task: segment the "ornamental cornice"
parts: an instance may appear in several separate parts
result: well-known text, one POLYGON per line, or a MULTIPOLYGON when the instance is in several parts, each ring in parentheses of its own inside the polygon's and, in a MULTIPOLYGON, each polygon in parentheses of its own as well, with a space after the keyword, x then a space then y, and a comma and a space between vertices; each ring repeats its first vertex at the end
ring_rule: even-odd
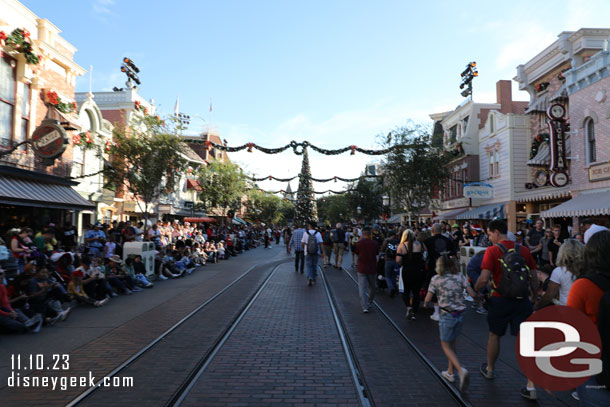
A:
POLYGON ((56 63, 61 66, 69 72, 73 72, 75 76, 80 76, 84 75, 87 71, 82 67, 69 58, 62 54, 57 50, 50 44, 45 41, 39 40, 33 40, 36 44, 43 53, 44 55, 49 57, 56 63))

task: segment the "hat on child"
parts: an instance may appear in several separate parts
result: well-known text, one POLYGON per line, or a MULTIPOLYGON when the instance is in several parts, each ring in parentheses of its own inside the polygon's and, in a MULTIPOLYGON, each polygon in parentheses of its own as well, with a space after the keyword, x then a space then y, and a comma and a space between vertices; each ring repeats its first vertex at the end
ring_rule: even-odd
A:
POLYGON ((118 264, 122 264, 123 262, 120 256, 116 255, 113 255, 110 259, 110 261, 114 262, 118 264))

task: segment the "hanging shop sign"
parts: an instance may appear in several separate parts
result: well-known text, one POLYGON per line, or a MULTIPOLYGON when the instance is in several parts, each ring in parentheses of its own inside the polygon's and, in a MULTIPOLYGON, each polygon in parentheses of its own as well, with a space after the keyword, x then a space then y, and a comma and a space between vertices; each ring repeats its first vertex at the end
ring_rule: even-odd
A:
POLYGON ((591 165, 589 169, 589 181, 592 182, 606 180, 610 179, 610 162, 595 165, 591 165))
POLYGON ((565 131, 565 115, 566 111, 564 106, 560 104, 553 104, 547 109, 548 125, 550 136, 550 150, 551 155, 550 160, 550 184, 556 187, 563 187, 569 182, 565 140, 566 136, 565 131))
POLYGON ((64 151, 69 141, 66 132, 58 120, 52 119, 44 119, 39 127, 35 129, 30 140, 30 143, 36 156, 43 160, 46 165, 51 165, 54 159, 60 156, 64 151))
POLYGON ((464 184, 463 193, 465 197, 470 198, 485 199, 489 199, 493 198, 493 186, 489 184, 481 182, 475 182, 469 183, 464 184))

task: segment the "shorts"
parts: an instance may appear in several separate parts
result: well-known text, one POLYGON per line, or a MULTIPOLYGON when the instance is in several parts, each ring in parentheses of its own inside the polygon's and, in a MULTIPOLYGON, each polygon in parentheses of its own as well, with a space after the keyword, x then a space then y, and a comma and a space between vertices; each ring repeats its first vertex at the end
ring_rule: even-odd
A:
POLYGON ((336 257, 337 256, 342 256, 345 249, 345 244, 343 243, 334 243, 334 248, 336 257))
POLYGON ((323 252, 325 256, 330 257, 332 253, 333 250, 333 246, 326 245, 322 245, 323 252))
POLYGON ((532 304, 528 298, 521 299, 517 299, 498 297, 490 297, 488 300, 488 314, 487 319, 489 327, 489 331, 499 336, 504 336, 509 323, 511 327, 511 335, 516 336, 519 331, 520 324, 526 320, 533 313, 533 308, 532 304))
POLYGON ((443 313, 440 317, 439 323, 440 337, 441 341, 448 342, 452 342, 456 340, 460 333, 462 328, 464 318, 462 313, 458 316, 454 316, 448 313, 443 313))
POLYGON ((357 245, 355 244, 351 244, 351 250, 353 254, 358 254, 357 247, 357 245))

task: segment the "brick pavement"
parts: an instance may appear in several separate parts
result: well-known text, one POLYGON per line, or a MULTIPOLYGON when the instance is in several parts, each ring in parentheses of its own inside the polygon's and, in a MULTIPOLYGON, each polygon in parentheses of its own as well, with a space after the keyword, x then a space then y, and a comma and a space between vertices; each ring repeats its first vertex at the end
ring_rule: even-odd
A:
MULTIPOLYGON (((245 253, 237 258, 198 270, 195 275, 186 278, 200 283, 186 289, 178 295, 117 327, 99 337, 65 353, 70 353, 70 371, 44 371, 35 373, 36 376, 62 377, 69 376, 88 376, 89 372, 99 378, 110 371, 185 316, 201 303, 212 296, 245 271, 248 267, 265 259, 270 260, 275 256, 284 257, 283 253, 271 253, 259 249, 245 253)), ((71 388, 65 391, 52 390, 47 388, 7 388, 7 380, 3 380, 0 392, 0 400, 10 406, 32 405, 61 406, 75 397, 86 388, 81 387, 71 388)), ((133 296, 117 298, 128 304, 132 301, 138 301, 138 296, 154 295, 154 289, 133 296)), ((31 353, 43 353, 46 349, 43 337, 43 346, 31 350, 31 353)), ((3 337, 3 340, 19 340, 19 336, 3 337)), ((56 344, 49 344, 48 348, 54 348, 56 344)), ((42 337, 45 333, 45 329, 38 335, 42 337)), ((86 312, 93 312, 98 310, 82 310, 86 312)), ((22 372, 22 376, 26 374, 31 372, 22 372)), ((70 330, 65 335, 71 335, 70 330)))
POLYGON ((185 401, 185 406, 262 406, 279 405, 302 406, 359 406, 358 397, 322 286, 307 287, 303 275, 295 273, 291 263, 281 267, 204 373, 185 401))
MULTIPOLYGON (((478 371, 480 364, 486 361, 486 349, 488 333, 488 327, 485 315, 477 314, 470 308, 465 315, 465 322, 460 336, 457 341, 457 350, 460 360, 471 373, 471 380, 468 393, 468 399, 475 406, 488 406, 492 404, 503 406, 529 406, 533 405, 546 406, 577 406, 578 402, 571 397, 569 392, 556 392, 552 397, 540 388, 537 392, 539 399, 536 404, 521 397, 519 393, 526 382, 526 378, 521 372, 516 359, 515 350, 515 338, 509 335, 502 338, 500 356, 497 363, 496 378, 491 381, 484 379, 478 371)), ((429 319, 432 310, 421 310, 416 321, 406 321, 405 314, 406 309, 400 295, 392 299, 386 293, 378 292, 376 301, 414 343, 435 365, 440 370, 447 370, 447 360, 441 348, 437 323, 429 319)), ((350 267, 351 259, 345 262, 345 268, 355 277, 356 271, 350 267)), ((350 281, 353 292, 353 296, 357 298, 357 292, 356 285, 350 281)))
POLYGON ((181 385, 195 367, 200 358, 204 357, 212 348, 215 342, 231 324, 270 272, 275 264, 271 263, 256 268, 227 291, 194 315, 167 337, 121 372, 120 376, 133 377, 135 386, 131 388, 120 387, 100 389, 82 403, 83 406, 106 406, 110 399, 115 406, 130 406, 145 400, 156 405, 165 403, 181 385))
POLYGON ((344 273, 336 269, 328 267, 324 269, 324 274, 336 299, 338 310, 343 319, 346 330, 374 402, 378 406, 447 406, 458 405, 449 393, 430 371, 409 346, 374 307, 368 315, 362 313, 359 297, 352 284, 344 273))

